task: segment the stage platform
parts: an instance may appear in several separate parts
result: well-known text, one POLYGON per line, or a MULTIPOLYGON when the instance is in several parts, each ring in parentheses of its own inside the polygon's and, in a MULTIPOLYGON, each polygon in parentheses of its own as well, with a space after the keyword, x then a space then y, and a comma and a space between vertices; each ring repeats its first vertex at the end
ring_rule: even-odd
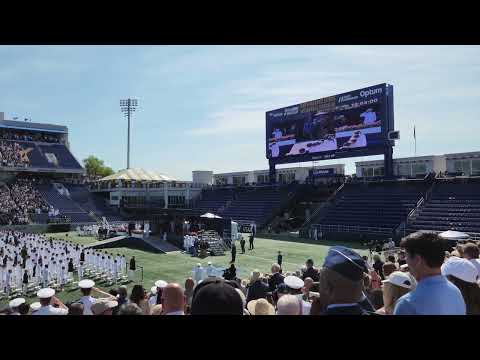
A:
POLYGON ((151 236, 146 239, 141 238, 137 237, 123 236, 116 237, 101 241, 99 241, 87 245, 86 248, 98 249, 115 248, 124 247, 146 251, 158 253, 166 253, 174 251, 178 251, 181 250, 169 243, 159 238, 161 237, 151 236))

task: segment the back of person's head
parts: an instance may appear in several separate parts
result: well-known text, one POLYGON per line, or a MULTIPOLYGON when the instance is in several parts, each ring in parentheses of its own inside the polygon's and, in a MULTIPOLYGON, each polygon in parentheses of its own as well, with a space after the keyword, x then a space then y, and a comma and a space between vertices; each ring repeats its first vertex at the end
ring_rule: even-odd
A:
POLYGON ((395 257, 396 256, 390 255, 387 257, 388 262, 394 263, 396 262, 395 257))
POLYGON ((192 301, 191 314, 194 315, 243 315, 243 302, 235 287, 233 282, 228 282, 221 279, 207 279, 195 287, 192 301))
POLYGON ((432 268, 440 268, 444 261, 445 255, 446 241, 433 232, 416 232, 401 240, 400 246, 406 250, 407 254, 411 259, 418 256, 427 267, 432 268))
POLYGON ((395 263, 389 261, 389 262, 384 263, 383 268, 383 272, 385 277, 387 277, 392 273, 397 270, 395 263))
POLYGON ((466 315, 480 315, 480 288, 478 283, 467 282, 449 274, 447 277, 449 281, 453 283, 460 291, 465 302, 466 306, 466 315))
POLYGON ((190 277, 191 278, 187 278, 185 282, 185 290, 192 291, 195 286, 195 284, 194 280, 190 277))
POLYGON ((185 297, 183 288, 178 284, 174 283, 170 283, 163 289, 161 297, 164 312, 167 313, 175 311, 184 311, 185 307, 185 297))
POLYGON ((382 288, 375 288, 377 289, 373 289, 370 291, 369 298, 375 310, 377 310, 383 307, 384 305, 383 295, 383 291, 382 288))
POLYGON ((279 272, 280 270, 280 265, 276 263, 274 263, 273 265, 272 263, 271 272, 274 273, 279 272))
POLYGON ((156 304, 158 305, 154 305, 151 309, 151 315, 162 315, 162 304, 156 304))
POLYGON ((134 303, 139 304, 140 301, 145 298, 145 290, 142 285, 136 284, 132 289, 130 297, 130 300, 134 303))
POLYGON ((277 303, 277 315, 300 315, 301 311, 301 304, 298 298, 294 295, 284 295, 282 296, 281 296, 277 303))
POLYGON ((118 293, 119 292, 115 289, 111 289, 110 291, 109 289, 109 294, 115 297, 117 297, 118 293))
POLYGON ((129 303, 121 306, 118 313, 120 315, 143 315, 143 311, 141 309, 137 304, 133 303, 129 303))
POLYGON ((377 254, 373 255, 373 258, 374 262, 379 262, 381 261, 381 257, 377 254))
POLYGON ((84 305, 81 303, 74 303, 69 306, 68 316, 69 315, 83 315, 84 309, 84 305))
POLYGON ((127 298, 128 294, 127 286, 123 285, 118 288, 118 296, 123 298, 127 298))
POLYGON ((391 283, 385 283, 383 287, 383 301, 386 314, 393 314, 394 307, 399 298, 411 291, 409 288, 405 288, 395 285, 391 283))
POLYGON ((476 244, 472 243, 468 243, 464 246, 463 251, 464 249, 464 257, 470 260, 471 259, 478 259, 479 257, 479 248, 476 244))
POLYGON ((17 307, 18 311, 21 315, 26 315, 28 314, 30 309, 30 305, 26 303, 22 303, 17 307))

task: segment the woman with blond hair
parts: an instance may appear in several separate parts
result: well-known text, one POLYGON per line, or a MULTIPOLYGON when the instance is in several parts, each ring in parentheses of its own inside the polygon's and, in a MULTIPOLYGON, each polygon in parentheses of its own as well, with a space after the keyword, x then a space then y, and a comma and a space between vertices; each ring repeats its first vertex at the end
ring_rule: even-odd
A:
POLYGON ((382 281, 383 285, 383 300, 384 306, 375 312, 378 314, 387 315, 393 315, 395 305, 399 298, 411 291, 412 287, 412 282, 410 278, 406 273, 400 271, 392 272, 386 280, 382 281))
POLYGON ((269 289, 268 285, 263 282, 261 274, 258 270, 255 270, 251 273, 250 282, 247 286, 247 300, 246 298, 247 305, 251 300, 256 300, 260 298, 266 298, 269 289))

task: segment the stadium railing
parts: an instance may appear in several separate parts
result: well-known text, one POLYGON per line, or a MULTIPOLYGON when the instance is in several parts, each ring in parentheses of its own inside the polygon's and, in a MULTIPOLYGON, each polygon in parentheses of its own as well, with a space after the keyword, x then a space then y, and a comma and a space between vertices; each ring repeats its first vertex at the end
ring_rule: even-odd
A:
POLYGON ((372 227, 352 225, 325 224, 315 224, 310 228, 318 230, 316 231, 329 232, 338 232, 359 233, 382 234, 389 235, 393 235, 394 230, 391 228, 376 227, 372 227))

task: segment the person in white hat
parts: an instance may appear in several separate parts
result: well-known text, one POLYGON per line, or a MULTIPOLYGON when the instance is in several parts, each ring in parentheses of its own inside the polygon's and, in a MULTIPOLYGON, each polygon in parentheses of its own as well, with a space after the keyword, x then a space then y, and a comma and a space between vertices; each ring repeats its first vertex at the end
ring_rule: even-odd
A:
POLYGON ((78 284, 83 295, 78 301, 84 305, 84 315, 93 315, 91 308, 93 304, 98 300, 90 295, 92 290, 103 295, 105 295, 106 299, 115 300, 113 296, 99 289, 94 287, 95 286, 95 282, 89 279, 83 279, 78 284))
POLYGON ((393 315, 394 308, 396 303, 398 299, 409 292, 413 289, 413 285, 412 281, 410 277, 407 273, 399 271, 395 271, 389 275, 387 279, 382 281, 383 285, 383 300, 384 306, 376 311, 377 314, 386 315, 393 315))
POLYGON ((193 270, 193 277, 197 285, 201 280, 203 280, 205 278, 205 274, 204 269, 199 262, 196 267, 193 270))
POLYGON ((252 315, 275 315, 275 310, 274 306, 269 303, 265 298, 260 298, 255 300, 251 300, 247 305, 248 312, 252 315))
POLYGON ((37 311, 35 311, 34 315, 68 315, 68 309, 59 299, 55 297, 55 290, 48 288, 43 288, 37 292, 37 297, 39 298, 41 306, 37 311))
POLYGON ((207 276, 210 277, 215 277, 216 275, 216 270, 213 266, 211 262, 209 261, 207 265, 206 272, 207 276))
POLYGON ((31 314, 34 315, 36 311, 38 311, 39 310, 41 306, 40 302, 35 302, 30 305, 31 314))
POLYGON ((118 306, 118 302, 114 300, 105 300, 101 299, 103 300, 99 300, 94 304, 92 305, 91 310, 94 316, 95 315, 113 315, 113 309, 118 306))
POLYGON ((9 302, 9 306, 11 311, 11 315, 20 315, 18 308, 20 305, 25 303, 26 302, 24 298, 15 298, 9 302))
POLYGON ((163 280, 159 280, 155 282, 155 288, 152 287, 152 290, 155 289, 155 293, 149 298, 148 303, 152 306, 157 304, 161 304, 161 300, 163 289, 169 284, 165 281, 163 280))
POLYGON ((310 303, 303 300, 303 296, 302 289, 304 286, 304 281, 300 278, 296 276, 286 276, 284 280, 284 282, 288 289, 290 294, 294 295, 298 298, 302 305, 301 310, 301 315, 310 315, 311 305, 310 303))
POLYGON ((441 273, 452 283, 459 289, 466 304, 466 315, 480 315, 480 288, 478 284, 479 273, 475 265, 466 259, 455 257, 451 257, 446 261, 444 262, 441 268, 441 273))

